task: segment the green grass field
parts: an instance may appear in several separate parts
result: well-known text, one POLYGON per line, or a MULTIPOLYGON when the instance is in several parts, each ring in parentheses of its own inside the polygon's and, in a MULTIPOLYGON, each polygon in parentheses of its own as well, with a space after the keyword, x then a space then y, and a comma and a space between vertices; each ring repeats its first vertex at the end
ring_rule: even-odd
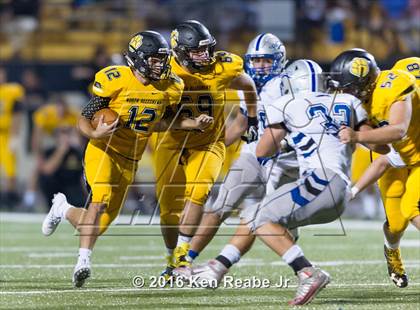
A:
MULTIPOLYGON (((163 256, 164 250, 157 226, 113 228, 98 241, 93 256, 93 276, 83 289, 74 289, 70 283, 78 247, 78 238, 69 224, 61 224, 55 234, 48 238, 41 235, 40 228, 41 217, 37 216, 1 214, 0 309, 52 309, 67 308, 82 309, 87 307, 152 309, 165 308, 189 308, 288 309, 287 301, 293 297, 297 280, 287 265, 259 241, 241 263, 233 268, 230 274, 239 280, 254 276, 260 279, 266 278, 276 283, 280 276, 291 279, 289 288, 268 288, 240 289, 220 288, 216 290, 183 288, 149 288, 149 277, 160 274, 164 264, 163 256), (141 289, 132 287, 132 278, 137 275, 146 278, 146 287, 141 289)), ((418 232, 411 229, 405 234, 402 250, 410 280, 409 287, 400 290, 391 283, 386 272, 386 264, 383 258, 383 238, 379 222, 366 222, 344 221, 344 233, 338 222, 324 227, 318 226, 301 230, 299 243, 304 250, 307 257, 331 274, 332 282, 311 304, 301 309, 420 309, 420 240, 418 232)), ((198 263, 214 257, 229 239, 232 228, 222 228, 223 236, 216 237, 198 259, 198 263)))

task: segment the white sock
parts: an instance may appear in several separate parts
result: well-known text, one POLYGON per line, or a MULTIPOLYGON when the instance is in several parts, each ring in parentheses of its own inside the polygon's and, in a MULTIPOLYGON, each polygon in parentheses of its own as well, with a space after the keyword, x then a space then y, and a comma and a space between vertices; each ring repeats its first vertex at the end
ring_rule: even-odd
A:
POLYGON ((186 236, 180 234, 178 237, 177 243, 177 247, 180 246, 185 243, 190 243, 190 242, 192 239, 192 237, 186 236))
POLYGON ((295 259, 301 256, 304 256, 304 254, 302 250, 299 246, 295 244, 284 253, 282 257, 284 261, 288 264, 292 263, 295 259))
POLYGON ((92 252, 92 250, 85 248, 79 248, 79 261, 82 260, 86 260, 90 261, 90 257, 92 252))
POLYGON ((232 265, 236 263, 240 260, 241 256, 241 254, 238 248, 231 244, 227 244, 219 254, 227 258, 232 264, 232 265))
POLYGON ((394 249, 394 250, 399 248, 400 242, 401 241, 399 241, 395 243, 391 243, 386 239, 388 238, 384 237, 384 242, 385 246, 389 249, 394 249))
POLYGON ((174 249, 170 248, 166 248, 167 254, 168 256, 172 256, 174 249))
POLYGON ((70 208, 76 208, 76 207, 68 203, 64 203, 60 209, 61 217, 67 219, 67 213, 70 208))

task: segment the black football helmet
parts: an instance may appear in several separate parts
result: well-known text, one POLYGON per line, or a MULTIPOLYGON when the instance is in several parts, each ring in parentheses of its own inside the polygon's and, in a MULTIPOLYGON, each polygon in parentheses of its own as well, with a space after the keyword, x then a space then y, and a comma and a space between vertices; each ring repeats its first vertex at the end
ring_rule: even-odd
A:
POLYGON ((200 71, 207 70, 209 66, 215 62, 214 53, 214 48, 216 44, 216 40, 205 26, 199 22, 194 20, 188 20, 176 26, 176 27, 171 34, 171 46, 178 61, 181 64, 188 68, 200 71), (205 56, 200 60, 190 58, 190 52, 199 51, 206 48, 205 56))
POLYGON ((362 100, 365 100, 371 93, 374 87, 374 83, 380 71, 373 56, 363 49, 352 49, 343 52, 337 56, 331 64, 329 82, 330 87, 353 95, 362 100))
POLYGON ((170 58, 171 54, 169 45, 162 35, 154 31, 144 31, 136 34, 132 37, 129 43, 128 50, 124 55, 128 65, 144 77, 151 80, 158 80, 168 78, 170 71, 170 58), (156 67, 152 66, 149 61, 150 57, 161 59, 161 65, 156 67))

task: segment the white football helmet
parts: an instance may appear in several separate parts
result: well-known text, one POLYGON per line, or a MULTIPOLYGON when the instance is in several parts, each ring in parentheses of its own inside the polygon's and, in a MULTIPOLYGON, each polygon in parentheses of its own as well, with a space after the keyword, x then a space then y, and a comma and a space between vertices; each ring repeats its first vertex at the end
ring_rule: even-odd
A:
POLYGON ((293 62, 286 68, 282 83, 285 88, 285 94, 296 94, 300 92, 319 92, 325 91, 325 81, 322 72, 322 68, 314 61, 305 59, 301 59, 293 62))
POLYGON ((254 38, 250 43, 246 54, 245 55, 245 71, 254 81, 259 88, 263 86, 268 81, 274 77, 279 75, 284 69, 286 62, 286 50, 284 45, 278 37, 270 33, 263 33, 254 38), (252 60, 254 58, 269 58, 273 60, 273 64, 269 73, 260 70, 253 67, 252 60))

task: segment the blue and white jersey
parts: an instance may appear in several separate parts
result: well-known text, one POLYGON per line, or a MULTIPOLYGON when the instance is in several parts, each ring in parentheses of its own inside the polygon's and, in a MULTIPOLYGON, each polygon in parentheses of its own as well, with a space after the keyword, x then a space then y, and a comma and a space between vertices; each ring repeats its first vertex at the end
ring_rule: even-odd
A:
MULTIPOLYGON (((280 76, 277 76, 266 83, 262 88, 258 99, 257 106, 258 128, 258 139, 260 139, 263 134, 265 129, 267 126, 267 121, 266 110, 268 105, 273 102, 279 99, 283 94, 282 80, 280 76)), ((247 152, 251 153, 255 155, 256 151, 256 147, 259 140, 253 142, 242 146, 241 152, 247 152)), ((240 100, 240 107, 241 113, 247 116, 247 110, 246 105, 244 100, 240 100)))
POLYGON ((311 92, 309 93, 300 93, 295 96, 291 95, 287 95, 280 98, 267 107, 267 120, 269 125, 279 124, 283 124, 289 132, 288 141, 296 151, 301 175, 308 170, 318 168, 329 168, 339 175, 350 185, 350 180, 351 156, 355 146, 348 144, 342 144, 338 136, 339 129, 342 124, 353 128, 367 119, 367 114, 361 104, 360 100, 349 94, 339 94, 335 95, 317 92, 311 92))

